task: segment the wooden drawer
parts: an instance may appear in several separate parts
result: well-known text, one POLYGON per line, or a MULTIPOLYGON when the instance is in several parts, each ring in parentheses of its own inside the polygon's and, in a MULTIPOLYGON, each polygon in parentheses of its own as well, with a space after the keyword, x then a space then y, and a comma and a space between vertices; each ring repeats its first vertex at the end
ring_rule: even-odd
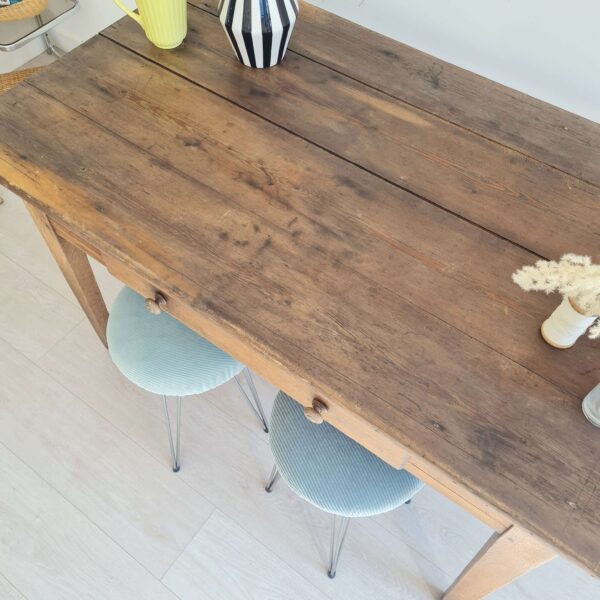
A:
POLYGON ((147 299, 155 300, 158 293, 165 301, 162 309, 255 371, 276 387, 283 390, 303 405, 309 418, 327 421, 363 445, 384 460, 397 468, 403 467, 408 459, 408 453, 403 446, 340 404, 332 401, 301 378, 268 356, 242 339, 229 329, 219 324, 209 316, 177 298, 172 297, 165 290, 153 285, 128 266, 108 257, 103 257, 103 261, 110 273, 147 299))
POLYGON ((252 343, 240 336, 226 324, 220 324, 210 315, 177 298, 170 297, 164 290, 154 285, 129 266, 101 252, 68 230, 58 226, 62 236, 105 265, 114 276, 146 298, 154 298, 157 292, 162 294, 167 301, 166 310, 173 316, 233 356, 259 374, 276 387, 283 390, 307 408, 314 408, 315 400, 322 402, 327 406, 322 418, 397 468, 405 468, 419 478, 462 506, 472 514, 500 533, 512 524, 507 516, 479 498, 443 471, 418 455, 410 454, 404 446, 349 410, 340 402, 333 401, 297 374, 285 367, 274 357, 269 355, 268 349, 261 350, 257 343, 252 343))

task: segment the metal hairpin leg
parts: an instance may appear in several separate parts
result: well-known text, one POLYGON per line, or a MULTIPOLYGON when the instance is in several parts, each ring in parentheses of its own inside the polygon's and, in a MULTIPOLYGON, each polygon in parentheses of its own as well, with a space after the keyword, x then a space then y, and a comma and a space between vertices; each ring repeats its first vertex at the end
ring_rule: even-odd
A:
POLYGON ((253 399, 250 398, 236 375, 234 378, 242 394, 245 398, 261 424, 264 431, 268 434, 268 428, 267 423, 261 403, 253 380, 250 372, 248 368, 244 368, 243 372, 253 399))
MULTIPOLYGON (((44 33, 42 36, 44 43, 46 47, 46 54, 53 55, 59 57, 59 55, 49 37, 48 33, 44 33)), ((44 24, 44 22, 41 15, 36 15, 35 17, 37 25, 41 28, 44 24)))
POLYGON ((280 478, 280 474, 278 470, 276 465, 274 465, 271 474, 267 483, 265 487, 265 491, 269 493, 271 492, 275 484, 278 480, 280 478))
POLYGON ((163 402, 170 447, 172 462, 172 468, 174 472, 178 472, 180 469, 180 441, 181 419, 181 397, 177 397, 176 429, 176 439, 174 443, 167 401, 167 397, 163 394, 163 402))
MULTIPOLYGON (((330 553, 330 561, 327 575, 331 578, 335 578, 340 555, 347 533, 351 518, 349 517, 340 517, 334 514, 332 521, 330 553)), ((273 490, 274 486, 280 477, 280 473, 275 465, 274 465, 267 483, 264 490, 269 493, 273 490)))
POLYGON ((339 517, 334 514, 333 519, 331 536, 330 557, 330 564, 328 572, 328 576, 333 579, 336 575, 337 567, 340 555, 346 536, 350 522, 350 517, 339 517))

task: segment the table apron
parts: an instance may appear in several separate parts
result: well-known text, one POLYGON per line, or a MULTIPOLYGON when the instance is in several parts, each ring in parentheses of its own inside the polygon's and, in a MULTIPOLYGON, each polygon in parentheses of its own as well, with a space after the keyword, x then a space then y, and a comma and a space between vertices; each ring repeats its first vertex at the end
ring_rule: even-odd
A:
POLYGON ((175 318, 230 354, 263 377, 277 388, 283 390, 305 406, 311 406, 314 397, 326 399, 328 410, 326 420, 347 435, 396 468, 404 468, 482 521, 499 533, 506 531, 513 523, 508 517, 471 492, 442 470, 409 450, 400 443, 345 407, 331 401, 299 377, 281 365, 276 363, 213 321, 210 317, 177 298, 172 297, 157 283, 153 283, 122 261, 100 250, 60 223, 53 222, 54 229, 58 235, 79 248, 105 266, 112 275, 144 297, 153 298, 158 292, 167 299, 167 312, 175 318))

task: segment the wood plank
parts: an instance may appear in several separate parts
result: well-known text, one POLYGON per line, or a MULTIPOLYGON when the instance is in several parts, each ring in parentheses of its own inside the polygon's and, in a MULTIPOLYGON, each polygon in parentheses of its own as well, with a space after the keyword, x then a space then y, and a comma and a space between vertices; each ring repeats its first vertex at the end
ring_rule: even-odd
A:
MULTIPOLYGON (((156 578, 160 579, 202 526, 214 509, 211 503, 172 474, 169 464, 169 451, 163 421, 150 430, 162 452, 157 461, 81 400, 75 397, 47 374, 8 346, 0 342, 2 361, 0 365, 0 442, 39 474, 74 507, 156 578)), ((146 392, 145 399, 161 416, 161 398, 146 392)), ((115 367, 113 377, 119 376, 115 367)))
POLYGON ((298 172, 296 154, 306 146, 288 134, 188 83, 175 78, 99 39, 70 57, 68 63, 36 81, 35 86, 69 106, 100 122, 106 127, 194 178, 201 171, 203 182, 216 190, 226 189, 245 210, 254 211, 266 194, 270 201, 260 211, 274 226, 300 237, 306 230, 318 237, 333 231, 322 248, 333 260, 352 262, 372 279, 386 282, 386 286, 402 297, 432 313, 572 393, 583 396, 600 378, 600 367, 590 349, 593 343, 583 340, 569 353, 556 352, 540 340, 539 326, 559 301, 554 298, 524 293, 512 283, 511 274, 520 265, 536 261, 536 257, 431 206, 406 193, 320 153, 318 159, 302 156, 303 172, 298 172), (328 211, 320 210, 325 198, 320 180, 335 181, 336 192, 328 184, 326 199, 328 211), (285 189, 286 205, 279 202, 280 189, 285 189), (489 327, 492 322, 503 322, 505 327, 489 327), (170 92, 175 85, 180 92, 177 98, 170 92), (174 135, 174 121, 183 128, 174 135), (103 116, 108 110, 112 114, 109 123, 103 116), (331 167, 324 170, 323 161, 331 167))
MULTIPOLYGON (((323 249, 333 236, 327 228, 302 230, 302 236, 274 225, 262 214, 269 207, 269 195, 252 197, 253 210, 236 203, 236 192, 228 187, 220 167, 223 186, 215 189, 200 161, 195 177, 76 113, 31 87, 10 92, 10 100, 19 104, 18 112, 8 102, 0 102, 3 177, 10 185, 47 210, 107 254, 124 261, 175 298, 208 316, 226 332, 235 332, 245 346, 275 365, 282 365, 330 402, 347 408, 460 481, 472 491, 590 568, 597 568, 598 497, 580 505, 575 501, 593 474, 596 441, 580 414, 579 401, 396 294, 385 282, 371 279, 366 267, 355 263, 356 251, 334 260, 323 249), (571 531, 571 523, 587 522, 588 530, 571 531)), ((335 197, 335 172, 359 176, 355 168, 297 140, 294 161, 313 170, 296 184, 306 199, 335 197), (319 163, 318 180, 321 192, 309 184, 319 163)), ((284 203, 295 186, 274 183, 279 201, 293 220, 299 211, 284 203)), ((173 135, 187 135, 186 123, 173 116, 173 135)), ((172 95, 187 105, 191 101, 180 85, 172 86, 172 95)), ((360 195, 355 191, 342 194, 352 204, 360 195)), ((119 107, 97 116, 107 122, 119 107)), ((147 133, 159 145, 163 139, 148 128, 147 133)), ((237 176, 253 178, 252 166, 237 176)), ((320 202, 321 215, 330 211, 326 202, 320 202)), ((227 131, 229 120, 214 123, 227 131)), ((231 143, 239 138, 239 131, 231 131, 231 143)), ((278 155, 275 137, 269 151, 278 155)), ((153 74, 144 67, 145 82, 153 74)))
POLYGON ((26 598, 20 591, 16 589, 10 581, 8 581, 0 572, 0 592, 3 598, 5 598, 8 600, 26 600, 26 598))
MULTIPOLYGON (((348 435, 397 468, 404 468, 464 508, 481 521, 499 532, 504 532, 511 524, 510 519, 491 506, 464 489, 461 484, 419 457, 410 457, 405 447, 360 417, 342 407, 330 405, 327 418, 329 422, 348 435)), ((295 398, 307 406, 311 405, 315 392, 303 382, 299 382, 289 370, 276 367, 262 356, 240 346, 240 339, 225 333, 202 314, 169 296, 165 308, 170 314, 208 339, 215 340, 222 349, 237 356, 240 361, 268 377, 276 389, 284 389, 295 398)), ((107 261, 107 266, 113 275, 144 297, 153 297, 157 291, 165 295, 162 287, 157 288, 142 279, 128 267, 111 259, 107 261)), ((72 237, 74 243, 80 243, 78 238, 72 237)))
MULTIPOLYGON (((333 590, 325 572, 330 516, 305 502, 283 484, 271 496, 264 493, 264 485, 272 466, 272 456, 267 439, 234 383, 231 382, 199 398, 190 398, 184 404, 182 439, 186 463, 178 475, 186 484, 206 497, 269 551, 283 559, 326 595, 333 590)), ((428 597, 431 588, 443 589, 449 585, 451 578, 444 574, 447 558, 457 552, 460 569, 477 550, 481 526, 464 515, 449 524, 447 517, 452 506, 430 490, 423 490, 411 505, 388 515, 405 521, 413 536, 391 535, 372 518, 355 523, 349 533, 343 559, 343 568, 334 585, 339 598, 369 598, 373 596, 387 600, 397 600, 398 596, 412 598, 428 597), (437 520, 431 521, 428 514, 437 510, 437 520), (432 545, 440 550, 432 557, 432 545)), ((87 323, 83 323, 43 360, 43 367, 160 461, 164 456, 164 438, 157 438, 154 432, 164 429, 163 415, 148 402, 147 395, 122 377, 117 376, 108 356, 95 341, 93 331, 87 323)), ((259 384, 262 399, 274 392, 259 384)), ((222 589, 223 581, 214 584, 222 589)), ((226 540, 219 547, 228 547, 226 540)), ((273 594, 271 600, 281 597, 273 594)))
MULTIPOLYGON (((106 264, 112 274, 145 298, 154 298, 157 292, 167 299, 165 311, 204 337, 216 343, 221 348, 238 359, 243 364, 268 376, 270 381, 279 388, 284 389, 299 402, 310 407, 317 391, 296 378, 292 372, 279 365, 274 365, 267 359, 249 348, 245 348, 238 336, 225 332, 209 318, 188 304, 163 292, 163 286, 154 285, 141 277, 130 268, 121 263, 111 260, 106 264)), ((381 458, 397 468, 401 468, 405 464, 408 454, 406 448, 359 416, 341 406, 330 406, 328 421, 348 435, 355 438, 381 458)))
POLYGON ((131 19, 123 19, 102 34, 263 117, 404 188, 542 256, 556 258, 568 252, 594 255, 600 260, 600 202, 600 189, 400 102, 299 55, 291 53, 282 66, 267 72, 245 68, 235 59, 218 19, 193 8, 189 13, 190 32, 183 50, 173 53, 160 52, 149 44, 131 19))
POLYGON ((37 228, 33 222, 24 202, 16 195, 5 188, 0 188, 0 196, 4 197, 5 202, 0 213, 0 252, 44 283, 59 293, 67 300, 76 301, 66 281, 37 228))
POLYGON ((514 526, 504 533, 499 535, 493 535, 489 541, 467 566, 450 588, 443 594, 443 600, 479 600, 486 597, 491 593, 508 584, 515 579, 541 565, 555 558, 556 554, 553 548, 541 543, 527 532, 514 526))
MULTIPOLYGON (((444 119, 596 185, 600 185, 600 124, 551 105, 451 64, 302 1, 299 18, 289 46, 291 50, 367 84, 389 95, 444 119)), ((217 0, 189 0, 192 4, 216 14, 217 0)))
MULTIPOLYGON (((217 509, 165 575, 163 583, 182 600, 204 599, 208 600, 266 598, 285 598, 291 600, 324 600, 328 598, 283 561, 264 547, 260 541, 255 539, 224 514, 217 509)), ((297 571, 301 572, 295 559, 297 571)))
POLYGON ((108 318, 108 312, 102 296, 97 284, 88 259, 84 252, 67 241, 58 237, 46 215, 33 206, 27 205, 30 213, 35 223, 85 314, 92 324, 103 344, 107 347, 106 330, 108 318))
POLYGON ((456 504, 499 533, 503 533, 509 529, 511 525, 510 520, 493 506, 465 490, 461 484, 419 457, 415 456, 409 456, 404 468, 432 488, 456 504))
POLYGON ((3 285, 0 289, 0 338, 32 360, 37 361, 67 333, 81 321, 83 315, 75 303, 68 300, 6 257, 0 251, 0 282, 11 281, 11 285, 3 285))
POLYGON ((110 598, 124 600, 137 597, 154 598, 158 600, 176 600, 172 593, 26 465, 0 444, 0 506, 3 522, 3 542, 0 546, 0 559, 3 574, 26 598, 110 598))

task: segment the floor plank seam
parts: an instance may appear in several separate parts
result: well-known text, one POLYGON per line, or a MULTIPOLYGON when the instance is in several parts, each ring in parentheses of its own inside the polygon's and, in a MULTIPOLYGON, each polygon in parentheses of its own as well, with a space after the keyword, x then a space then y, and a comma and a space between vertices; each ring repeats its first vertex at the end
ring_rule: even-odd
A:
MULTIPOLYGON (((50 285, 45 281, 39 278, 36 274, 32 272, 25 266, 21 264, 8 255, 0 248, 0 255, 11 263, 24 271, 38 282, 48 289, 55 293, 71 305, 80 309, 80 305, 78 303, 50 285)), ((82 320, 86 318, 83 316, 82 320)))
POLYGON ((41 474, 34 468, 14 453, 12 449, 4 443, 1 439, 0 443, 8 452, 14 456, 17 461, 25 466, 40 479, 89 523, 99 532, 113 543, 142 568, 145 572, 162 586, 168 590, 159 578, 155 575, 143 564, 134 556, 130 553, 110 535, 106 532, 93 520, 41 474))
MULTIPOLYGON (((402 536, 378 522, 374 519, 373 523, 376 527, 381 529, 407 547, 413 552, 428 562, 449 577, 453 577, 452 573, 450 573, 440 565, 439 565, 426 556, 411 544, 402 536)), ((252 428, 244 424, 240 418, 236 418, 235 421, 237 425, 247 428, 246 430, 254 432, 252 428)), ((212 399, 208 399, 215 407, 218 410, 227 417, 232 419, 227 412, 222 410, 212 399)), ((217 510, 219 510, 234 520, 235 520, 233 516, 226 513, 221 508, 217 507, 217 510)), ((268 444, 268 438, 263 441, 268 444)), ((265 476, 265 481, 268 475, 266 471, 265 476)), ((402 510, 402 507, 396 510, 402 510)), ((251 534, 245 530, 250 536, 251 534)))
MULTIPOLYGON (((70 395, 82 403, 96 415, 98 416, 106 423, 138 448, 143 451, 145 455, 149 457, 160 466, 158 468, 166 468, 165 461, 152 454, 148 449, 143 446, 120 427, 111 421, 83 398, 66 387, 50 372, 40 365, 36 365, 41 371, 70 395)), ((201 496, 206 503, 214 506, 214 504, 200 492, 194 488, 186 481, 180 477, 180 481, 193 491, 201 496)))
MULTIPOLYGON (((456 575, 448 571, 442 566, 437 564, 419 550, 411 545, 406 539, 389 528, 384 526, 379 521, 375 521, 375 526, 381 529, 404 545, 417 555, 439 570, 452 580, 456 575)), ((399 507, 397 510, 402 510, 403 507, 399 507)), ((403 508, 409 508, 408 506, 403 508)), ((476 554, 477 550, 474 555, 476 554)))
POLYGON ((234 422, 236 425, 240 426, 246 431, 251 433, 258 442, 269 444, 268 434, 259 429, 259 425, 254 426, 250 425, 247 420, 237 416, 233 416, 221 407, 222 402, 216 400, 209 397, 207 400, 214 408, 229 420, 234 422))
POLYGON ((1 570, 0 572, 0 580, 4 579, 4 581, 20 594, 24 600, 29 600, 29 597, 24 594, 1 570))
MULTIPOLYGON (((335 597, 331 596, 319 588, 294 567, 289 561, 273 549, 268 546, 246 529, 244 525, 238 521, 237 515, 231 515, 217 506, 214 512, 219 511, 228 518, 258 545, 262 547, 267 553, 275 557, 288 567, 293 572, 301 579, 305 581, 309 585, 318 592, 332 600, 335 600, 335 597)), ((324 567, 323 575, 326 576, 326 571, 324 567)), ((206 524, 206 522, 200 530, 201 531, 206 524)))
POLYGON ((38 358, 33 362, 39 367, 40 365, 39 363, 55 348, 71 334, 78 327, 85 321, 87 320, 84 314, 81 320, 73 326, 59 339, 54 343, 38 358))
POLYGON ((25 355, 22 351, 18 349, 10 343, 11 342, 7 340, 0 334, 0 339, 4 343, 10 347, 10 349, 16 353, 29 363, 33 365, 37 366, 34 360, 33 360, 25 355))
POLYGON ((211 503, 212 509, 202 524, 193 534, 189 540, 177 555, 166 568, 159 578, 163 585, 172 591, 169 587, 164 581, 164 580, 168 573, 174 565, 181 557, 194 541, 198 534, 203 530, 207 523, 214 514, 219 510, 218 507, 211 503))

